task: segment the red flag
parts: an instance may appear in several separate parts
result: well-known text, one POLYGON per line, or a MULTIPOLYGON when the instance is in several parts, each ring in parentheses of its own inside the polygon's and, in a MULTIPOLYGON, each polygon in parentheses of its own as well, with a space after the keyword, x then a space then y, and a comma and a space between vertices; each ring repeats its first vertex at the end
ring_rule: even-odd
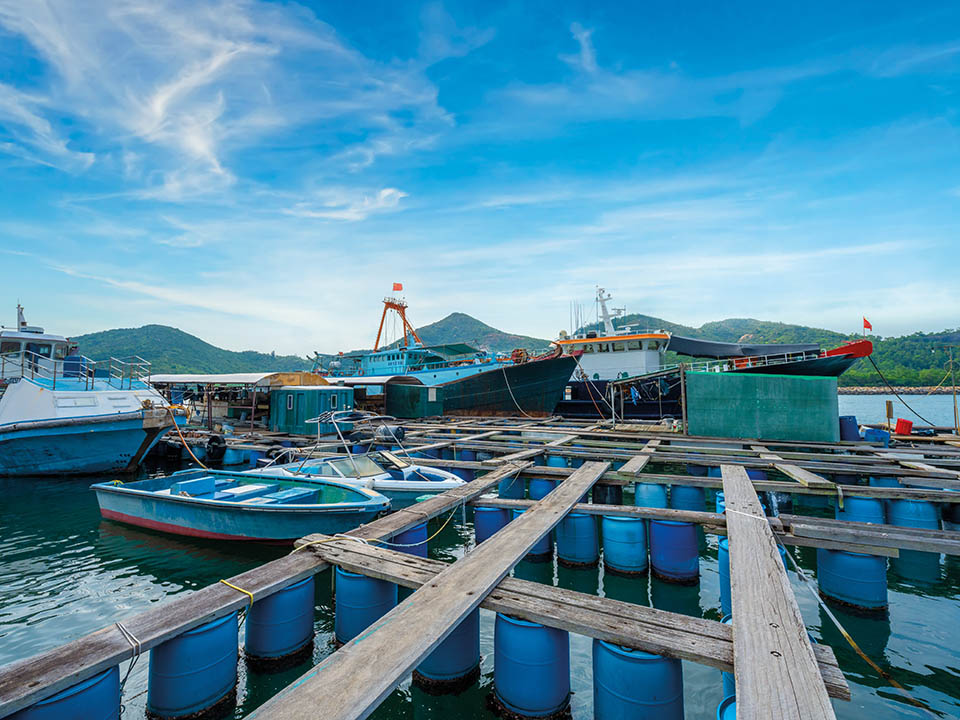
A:
POLYGON ((397 292, 398 291, 402 291, 403 289, 402 283, 393 282, 393 291, 397 292))
POLYGON ((871 330, 872 332, 872 325, 864 316, 863 319, 863 325, 864 331, 871 330))

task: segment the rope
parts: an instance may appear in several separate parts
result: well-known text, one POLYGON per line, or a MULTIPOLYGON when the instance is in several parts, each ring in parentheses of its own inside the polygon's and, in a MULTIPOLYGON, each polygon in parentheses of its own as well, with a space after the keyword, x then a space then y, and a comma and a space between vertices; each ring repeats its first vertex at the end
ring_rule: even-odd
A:
MULTIPOLYGON (((926 712, 933 718, 941 717, 936 713, 924 702, 914 697, 898 682, 869 657, 860 647, 832 612, 817 590, 813 588, 812 581, 799 566, 791 553, 786 552, 786 556, 790 561, 795 571, 805 586, 812 594, 819 605, 824 611, 837 629, 855 652, 886 681, 901 694, 905 702, 926 712)), ((782 546, 779 538, 774 535, 777 542, 782 546)))
POLYGON ((245 594, 248 598, 248 609, 253 606, 254 598, 252 592, 244 589, 233 584, 226 580, 222 579, 219 582, 241 593, 245 594))
POLYGON ((206 470, 210 469, 195 456, 189 445, 183 435, 176 421, 175 417, 171 408, 167 406, 168 413, 179 436, 182 443, 193 460, 202 468, 206 470))
POLYGON ((587 385, 588 394, 601 420, 603 420, 605 416, 594 399, 591 389, 596 390, 598 396, 611 410, 613 414, 615 423, 616 414, 615 410, 606 399, 594 384, 582 367, 577 356, 573 355, 576 364, 581 373, 582 374, 587 385))
POLYGON ((115 623, 125 640, 131 645, 133 651, 133 655, 124 677, 120 684, 120 694, 122 695, 127 681, 142 652, 142 645, 138 638, 131 632, 120 622, 115 623))
POLYGON ((535 419, 534 417, 526 413, 519 404, 516 399, 510 385, 505 366, 500 366, 504 376, 505 384, 507 388, 511 398, 517 408, 523 416, 529 419, 535 419))
POLYGON ((907 409, 930 426, 933 427, 935 424, 925 418, 917 412, 907 403, 887 380, 880 370, 871 356, 868 356, 868 359, 882 380, 890 390, 907 409))

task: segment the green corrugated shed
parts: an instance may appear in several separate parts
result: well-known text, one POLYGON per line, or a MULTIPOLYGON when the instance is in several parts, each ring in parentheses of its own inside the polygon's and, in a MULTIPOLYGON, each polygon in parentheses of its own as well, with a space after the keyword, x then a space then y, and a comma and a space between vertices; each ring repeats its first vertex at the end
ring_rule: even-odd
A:
POLYGON ((836 378, 803 376, 739 373, 689 372, 686 376, 686 394, 689 434, 730 438, 838 442, 839 438, 839 416, 836 378))
POLYGON ((436 386, 426 386, 388 383, 385 387, 385 413, 398 418, 418 418, 434 416, 443 414, 443 388, 436 386))
MULTIPOLYGON (((349 410, 353 408, 353 389, 348 387, 334 386, 286 386, 270 391, 270 427, 272 431, 297 434, 316 435, 318 431, 317 423, 306 423, 306 420, 317 417, 321 414, 333 410, 349 410)), ((335 429, 332 423, 320 424, 319 434, 335 433, 335 429)), ((341 430, 349 429, 351 425, 341 425, 341 430)))

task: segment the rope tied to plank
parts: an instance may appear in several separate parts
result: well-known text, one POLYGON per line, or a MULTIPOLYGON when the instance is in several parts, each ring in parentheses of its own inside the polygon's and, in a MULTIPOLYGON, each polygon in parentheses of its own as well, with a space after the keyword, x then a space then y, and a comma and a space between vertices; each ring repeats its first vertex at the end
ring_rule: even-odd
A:
POLYGON ((123 679, 120 684, 120 694, 122 695, 127 681, 142 652, 142 645, 139 639, 120 622, 115 622, 116 626, 124 638, 130 645, 133 650, 133 655, 123 679))

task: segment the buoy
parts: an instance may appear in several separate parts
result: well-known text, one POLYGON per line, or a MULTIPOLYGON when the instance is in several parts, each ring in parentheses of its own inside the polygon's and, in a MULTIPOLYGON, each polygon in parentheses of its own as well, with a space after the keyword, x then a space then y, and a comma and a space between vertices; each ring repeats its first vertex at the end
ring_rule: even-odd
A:
POLYGON ((595 515, 571 512, 556 526, 556 537, 558 562, 568 567, 591 567, 597 565, 599 558, 597 527, 595 515))
POLYGON ((203 624, 155 647, 150 654, 147 706, 147 717, 152 718, 175 718, 186 715, 198 717, 220 716, 236 703, 235 689, 237 677, 238 643, 238 612, 233 613, 203 624))
POLYGON ((523 717, 547 718, 562 713, 569 705, 570 681, 569 637, 567 632, 498 613, 496 617, 494 642, 495 650, 493 704, 523 717))
POLYGON ((650 548, 651 564, 654 575, 665 581, 686 584, 695 584, 699 578, 697 527, 692 523, 662 520, 650 520, 650 548))
POLYGON ((605 569, 611 572, 626 575, 646 574, 648 567, 647 544, 645 522, 640 518, 603 516, 602 523, 603 560, 605 569))
MULTIPOLYGON (((552 542, 551 533, 548 532, 541 538, 537 542, 524 558, 526 560, 534 563, 541 562, 545 562, 552 559, 552 542)), ((512 511, 514 519, 518 518, 526 509, 515 508, 512 511)))
POLYGON ((706 509, 704 488, 678 485, 672 485, 670 493, 670 507, 674 509, 690 510, 695 511, 705 511, 706 509))
POLYGON ((502 479, 498 486, 498 493, 500 498, 509 499, 524 499, 525 495, 525 480, 517 475, 502 479))
POLYGON ((346 571, 337 566, 336 571, 335 616, 334 631, 335 639, 340 645, 348 642, 385 614, 397 604, 397 585, 386 581, 346 571))
POLYGON ((557 481, 550 478, 543 478, 535 477, 530 479, 529 484, 528 492, 530 500, 540 500, 556 488, 557 481))
MULTIPOLYGON (((720 538, 718 552, 718 567, 720 586, 720 591, 721 611, 723 615, 731 615, 732 609, 730 571, 729 548, 729 538, 720 538)), ((784 569, 788 569, 785 547, 778 544, 777 547, 784 569)))
POLYGON ((482 542, 507 525, 510 518, 508 510, 503 508, 483 507, 476 507, 474 510, 474 521, 475 539, 477 544, 482 542))
MULTIPOLYGON (((726 672, 721 672, 722 680, 723 696, 726 698, 735 695, 735 676, 733 672, 726 672)), ((722 618, 721 623, 726 624, 732 624, 732 615, 727 614, 722 618)))
POLYGON ((314 595, 315 579, 312 575, 254 603, 250 609, 245 622, 245 656, 249 664, 257 670, 270 672, 289 668, 304 659, 312 652, 314 632, 314 595))
POLYGON ((393 545, 387 545, 387 548, 424 558, 428 557, 428 523, 425 521, 393 536, 389 541, 393 545))
MULTIPOLYGON (((475 471, 471 469, 461 468, 450 468, 451 472, 467 482, 473 481, 476 475, 475 471)), ((475 462, 477 458, 476 452, 471 450, 458 450, 457 455, 454 459, 465 462, 475 462)))
POLYGON ((413 672, 413 683, 429 694, 437 695, 460 692, 475 681, 480 676, 480 643, 479 610, 475 608, 413 672))
POLYGON ((666 486, 661 484, 643 483, 635 483, 635 494, 634 505, 640 507, 663 508, 668 507, 666 486))
POLYGON ((681 661, 593 639, 594 717, 598 720, 616 720, 629 718, 667 720, 683 720, 683 686, 681 661))
POLYGON ((817 579, 821 595, 845 605, 869 612, 883 612, 887 606, 887 591, 886 558, 883 557, 822 548, 817 548, 817 579))
POLYGON ((727 696, 719 705, 717 711, 717 720, 736 720, 736 700, 735 696, 727 696))
POLYGON ((114 666, 94 676, 61 691, 13 714, 9 720, 62 720, 66 718, 80 718, 94 720, 120 720, 120 679, 118 666, 114 666))

